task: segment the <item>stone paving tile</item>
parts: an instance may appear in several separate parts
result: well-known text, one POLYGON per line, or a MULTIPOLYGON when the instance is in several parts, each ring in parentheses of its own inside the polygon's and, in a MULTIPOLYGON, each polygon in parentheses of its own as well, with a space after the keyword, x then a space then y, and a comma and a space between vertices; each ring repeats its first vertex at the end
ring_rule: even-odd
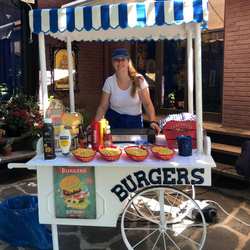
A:
POLYGON ((31 180, 24 182, 23 182, 18 185, 20 189, 21 188, 24 192, 26 194, 37 194, 37 187, 36 180, 32 179, 31 180))
MULTIPOLYGON (((220 193, 214 192, 214 191, 210 189, 211 191, 204 193, 201 195, 197 195, 196 198, 202 200, 211 200, 216 202, 220 205, 229 213, 233 211, 235 209, 240 206, 240 204, 239 200, 230 198, 220 193)), ((224 221, 228 216, 219 208, 213 203, 208 203, 217 207, 217 216, 220 222, 224 221)))
POLYGON ((67 235, 69 236, 61 235, 59 233, 59 246, 60 250, 79 250, 77 249, 81 250, 80 245, 80 239, 75 235, 67 235))
POLYGON ((115 228, 111 227, 98 227, 100 228, 94 227, 82 227, 80 228, 81 234, 84 239, 90 243, 108 242, 111 239, 116 235, 120 235, 121 231, 120 230, 120 226, 115 228), (98 235, 98 237, 93 237, 93 235, 98 235))
POLYGON ((0 191, 0 197, 1 201, 2 201, 8 198, 8 197, 12 197, 15 196, 20 195, 20 190, 14 187, 9 187, 11 188, 7 188, 0 191))
MULTIPOLYGON (((226 224, 230 227, 238 232, 247 236, 250 232, 250 227, 243 224, 233 218, 226 224)), ((235 217, 249 224, 250 224, 250 216, 248 212, 244 209, 241 208, 235 215, 235 217)))
POLYGON ((250 236, 249 239, 246 243, 242 250, 249 250, 250 248, 250 236))
POLYGON ((213 230, 208 230, 207 237, 208 240, 205 243, 203 250, 235 250, 238 244, 238 237, 224 227, 219 227, 215 228, 211 229, 213 230))
POLYGON ((75 232, 79 231, 79 226, 64 225, 59 225, 58 228, 58 232, 63 234, 64 233, 75 232))

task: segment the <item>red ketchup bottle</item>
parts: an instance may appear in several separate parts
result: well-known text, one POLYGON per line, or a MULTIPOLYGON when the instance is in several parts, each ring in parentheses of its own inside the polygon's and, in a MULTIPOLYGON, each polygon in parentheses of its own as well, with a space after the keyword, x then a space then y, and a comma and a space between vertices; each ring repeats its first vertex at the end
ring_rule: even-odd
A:
POLYGON ((99 148, 100 142, 100 123, 97 121, 93 121, 91 124, 91 140, 92 148, 96 150, 99 148))
POLYGON ((103 139, 104 143, 104 146, 107 147, 112 146, 112 136, 110 127, 109 124, 106 128, 104 135, 104 141, 103 139))

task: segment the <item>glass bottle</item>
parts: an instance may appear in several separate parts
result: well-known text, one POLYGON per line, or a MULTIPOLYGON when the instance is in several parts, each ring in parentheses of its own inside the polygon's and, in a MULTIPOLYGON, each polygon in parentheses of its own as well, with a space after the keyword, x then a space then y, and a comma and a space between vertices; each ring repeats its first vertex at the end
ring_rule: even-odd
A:
POLYGON ((53 126, 52 121, 50 118, 46 118, 44 121, 43 134, 43 139, 44 155, 44 159, 47 160, 56 158, 55 149, 55 145, 54 130, 53 126))
POLYGON ((106 128, 104 135, 104 146, 107 147, 112 145, 112 136, 110 127, 109 124, 106 128))
POLYGON ((62 151, 63 156, 64 155, 68 155, 70 153, 71 141, 72 138, 71 137, 70 127, 66 126, 62 130, 59 135, 59 144, 62 151))

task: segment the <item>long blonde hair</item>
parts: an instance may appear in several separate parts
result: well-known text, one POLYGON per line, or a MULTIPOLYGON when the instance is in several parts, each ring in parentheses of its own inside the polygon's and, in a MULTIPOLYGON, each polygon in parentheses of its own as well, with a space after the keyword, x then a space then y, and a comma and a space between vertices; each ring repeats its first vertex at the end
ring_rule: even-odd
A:
POLYGON ((138 76, 138 73, 133 65, 132 61, 131 60, 130 58, 129 60, 128 73, 130 78, 132 82, 131 95, 133 98, 135 95, 138 88, 139 90, 140 86, 140 76, 138 76))

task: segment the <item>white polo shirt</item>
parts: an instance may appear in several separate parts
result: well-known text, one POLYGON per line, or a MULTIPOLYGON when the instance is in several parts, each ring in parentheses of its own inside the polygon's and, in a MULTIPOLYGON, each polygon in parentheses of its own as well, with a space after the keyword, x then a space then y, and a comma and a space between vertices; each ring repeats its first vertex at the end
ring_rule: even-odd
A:
POLYGON ((118 86, 117 79, 115 74, 113 74, 113 75, 107 78, 105 82, 102 90, 106 93, 110 94, 110 108, 115 111, 121 114, 134 115, 140 115, 142 112, 142 103, 137 92, 149 87, 148 84, 144 78, 144 81, 140 81, 140 90, 137 90, 135 95, 133 98, 131 95, 131 85, 128 89, 124 90, 123 90, 118 86))

